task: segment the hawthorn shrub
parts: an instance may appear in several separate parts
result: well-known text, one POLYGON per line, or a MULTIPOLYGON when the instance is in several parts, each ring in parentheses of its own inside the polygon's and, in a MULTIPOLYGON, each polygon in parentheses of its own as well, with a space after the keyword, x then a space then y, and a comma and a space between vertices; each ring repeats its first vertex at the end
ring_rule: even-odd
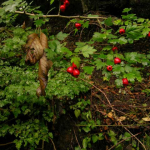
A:
MULTIPOLYGON (((150 65, 150 51, 146 54, 135 52, 121 52, 120 45, 133 44, 134 42, 143 38, 149 38, 150 27, 150 23, 149 19, 139 18, 134 14, 130 13, 131 9, 129 8, 124 8, 122 18, 118 19, 113 19, 112 17, 102 18, 98 21, 100 28, 100 32, 94 32, 92 38, 88 41, 80 41, 75 43, 75 47, 74 51, 67 49, 65 40, 70 34, 61 32, 55 35, 50 35, 47 29, 41 30, 48 36, 48 47, 45 51, 48 59, 52 60, 53 65, 48 74, 48 83, 46 89, 46 96, 37 97, 35 93, 39 85, 37 78, 38 70, 38 65, 28 66, 25 63, 25 58, 26 54, 24 50, 24 45, 26 44, 28 35, 29 35, 35 32, 31 27, 23 29, 21 26, 13 26, 14 23, 19 13, 27 13, 33 19, 37 30, 36 32, 39 34, 39 29, 49 21, 49 18, 54 16, 43 17, 44 14, 38 9, 40 7, 31 7, 26 1, 20 0, 13 1, 9 0, 2 4, 2 8, 0 8, 0 24, 4 26, 0 28, 0 78, 0 137, 11 135, 15 136, 13 143, 15 143, 17 149, 26 148, 35 149, 39 147, 41 141, 48 142, 53 139, 53 133, 49 126, 50 123, 54 124, 54 119, 56 116, 51 100, 60 101, 65 105, 69 101, 75 99, 77 103, 70 106, 70 110, 74 110, 75 117, 80 119, 81 129, 86 135, 82 140, 82 147, 76 146, 75 150, 83 149, 84 150, 91 148, 93 143, 104 139, 103 133, 93 134, 89 136, 87 134, 96 130, 101 123, 101 120, 92 118, 92 113, 89 108, 90 104, 90 100, 78 99, 75 97, 81 93, 84 93, 90 90, 91 85, 83 80, 89 81, 88 75, 92 75, 94 70, 101 72, 103 76, 101 78, 109 83, 109 81, 112 76, 116 78, 115 83, 116 87, 119 88, 123 87, 122 79, 127 78, 130 87, 135 81, 142 82, 143 77, 142 70, 146 67, 150 65), (75 63, 81 72, 79 77, 75 78, 65 71, 73 63, 75 63), (114 60, 117 57, 122 61, 115 64, 114 60), (99 43, 100 47, 95 47, 96 43, 99 43), (108 71, 107 66, 113 67, 108 71)), ((87 17, 84 17, 80 20, 74 18, 69 21, 66 27, 73 26, 77 23, 81 26, 74 29, 75 34, 89 27, 90 20, 99 19, 98 15, 89 14, 87 17)), ((121 144, 117 144, 119 140, 124 139, 127 141, 131 141, 131 135, 127 132, 123 133, 119 138, 113 130, 109 130, 106 134, 110 137, 110 141, 119 149, 123 148, 121 144)), ((50 4, 52 4, 54 0, 50 0, 50 4)), ((67 113, 64 109, 62 113, 67 113)), ((57 118, 59 118, 59 114, 57 112, 57 118)))

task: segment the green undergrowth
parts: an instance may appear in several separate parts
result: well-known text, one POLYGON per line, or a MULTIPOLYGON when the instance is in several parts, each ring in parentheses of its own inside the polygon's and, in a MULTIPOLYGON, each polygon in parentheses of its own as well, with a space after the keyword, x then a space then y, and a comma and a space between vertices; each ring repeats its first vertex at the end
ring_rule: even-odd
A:
MULTIPOLYGON (((46 96, 36 97, 36 91, 40 84, 38 80, 38 63, 32 67, 25 64, 26 53, 24 47, 27 41, 28 35, 35 33, 40 34, 39 29, 49 21, 49 18, 43 17, 43 13, 39 9, 39 7, 33 7, 25 1, 21 0, 8 0, 3 3, 0 9, 0 22, 3 26, 0 30, 0 118, 0 137, 4 138, 10 136, 14 139, 11 143, 15 143, 17 149, 28 149, 33 150, 41 147, 44 142, 48 143, 52 142, 54 147, 55 140, 53 127, 61 117, 61 113, 57 112, 57 102, 60 103, 63 110, 63 114, 70 114, 74 120, 74 126, 78 127, 79 139, 79 143, 76 138, 72 149, 79 150, 90 150, 104 142, 110 149, 123 150, 126 145, 131 145, 132 150, 150 149, 149 144, 150 136, 148 131, 140 128, 148 124, 149 119, 149 113, 145 107, 142 109, 133 109, 129 112, 123 112, 123 116, 118 113, 116 118, 114 111, 108 103, 106 96, 99 96, 98 101, 92 98, 92 88, 91 84, 97 84, 90 80, 93 75, 94 71, 103 74, 97 79, 104 81, 109 85, 112 76, 115 79, 113 83, 116 89, 125 89, 130 92, 130 88, 136 83, 143 84, 145 75, 148 78, 149 69, 144 76, 142 71, 150 66, 150 52, 143 53, 143 51, 139 52, 134 52, 130 49, 123 53, 120 48, 128 44, 134 44, 134 42, 144 38, 147 43, 150 31, 150 23, 149 19, 139 18, 134 14, 132 14, 130 8, 124 8, 122 18, 113 20, 112 17, 105 18, 100 22, 99 31, 94 32, 90 40, 86 41, 75 42, 72 49, 68 49, 66 40, 71 35, 61 31, 54 35, 50 35, 47 29, 40 30, 47 34, 48 42, 48 47, 45 51, 48 59, 52 60, 53 65, 48 74, 48 81, 46 89, 46 96), (31 27, 24 29, 19 26, 14 26, 17 17, 16 10, 20 11, 20 9, 26 12, 36 14, 29 16, 35 20, 36 32, 31 27), (144 146, 124 126, 118 123, 125 121, 130 124, 139 126, 139 134, 138 138, 143 142, 144 146), (80 75, 77 79, 66 71, 68 67, 74 62, 80 71, 80 75), (122 81, 123 77, 129 80, 129 85, 125 88, 122 81), (121 58, 121 63, 117 64, 114 63, 115 56, 121 58), (125 29, 125 34, 120 34, 119 29, 125 29), (112 71, 108 71, 107 68, 109 65, 113 67, 112 71), (114 46, 118 47, 117 51, 111 50, 114 46), (99 46, 95 46, 98 42, 99 46), (119 117, 121 121, 117 121, 119 117)), ((99 17, 96 15, 88 14, 89 19, 84 19, 80 20, 74 19, 70 20, 66 26, 67 28, 77 22, 81 24, 83 30, 74 29, 74 35, 84 32, 84 29, 89 29, 90 17, 99 17)), ((150 92, 148 86, 144 91, 149 97, 150 92)), ((55 0, 50 0, 51 5, 55 0)))

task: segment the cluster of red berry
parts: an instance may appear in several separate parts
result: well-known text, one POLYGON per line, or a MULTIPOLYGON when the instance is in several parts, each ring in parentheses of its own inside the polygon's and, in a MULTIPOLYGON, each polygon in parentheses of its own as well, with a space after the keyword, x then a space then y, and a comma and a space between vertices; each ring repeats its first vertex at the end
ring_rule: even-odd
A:
POLYGON ((67 6, 69 6, 70 2, 67 0, 61 0, 62 3, 63 1, 63 5, 60 6, 60 11, 63 12, 64 12, 67 6))
MULTIPOLYGON (((120 64, 121 63, 121 59, 117 57, 114 59, 114 64, 120 64)), ((123 78, 122 81, 124 86, 127 86, 128 84, 128 79, 127 78, 123 78)), ((122 29, 122 27, 119 31, 120 34, 124 34, 125 33, 125 29, 122 29)), ((107 65, 107 70, 109 71, 113 71, 111 70, 113 69, 111 65, 109 65, 108 67, 107 65)), ((113 47, 112 50, 114 51, 119 49, 117 47, 113 47)))
POLYGON ((74 62, 71 64, 73 65, 67 68, 67 72, 74 76, 74 77, 78 78, 78 77, 80 73, 80 72, 77 68, 76 64, 74 64, 74 62))

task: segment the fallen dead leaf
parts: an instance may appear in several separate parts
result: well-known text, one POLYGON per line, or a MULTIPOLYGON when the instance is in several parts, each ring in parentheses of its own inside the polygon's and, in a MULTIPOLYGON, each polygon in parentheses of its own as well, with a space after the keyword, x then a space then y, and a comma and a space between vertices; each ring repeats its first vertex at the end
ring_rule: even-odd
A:
POLYGON ((125 120, 127 118, 125 116, 121 116, 116 120, 120 122, 121 122, 125 120))
POLYGON ((146 117, 144 118, 141 119, 145 121, 150 121, 150 117, 146 117))

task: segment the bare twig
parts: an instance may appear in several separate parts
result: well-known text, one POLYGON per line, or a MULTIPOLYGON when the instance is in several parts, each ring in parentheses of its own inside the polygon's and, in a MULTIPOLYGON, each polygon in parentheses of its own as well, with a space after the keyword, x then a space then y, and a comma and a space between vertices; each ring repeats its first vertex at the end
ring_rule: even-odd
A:
POLYGON ((58 15, 60 15, 60 9, 61 1, 59 1, 59 6, 58 15))
POLYGON ((4 145, 14 144, 14 142, 10 142, 5 144, 0 144, 0 146, 6 146, 4 145))
POLYGON ((78 140, 74 129, 73 129, 75 137, 79 147, 80 147, 81 150, 81 147, 78 140))
POLYGON ((81 41, 81 37, 84 29, 83 27, 80 33, 79 43, 81 41))
MULTIPOLYGON (((128 130, 128 133, 134 137, 143 147, 145 150, 146 150, 146 148, 144 144, 134 135, 125 127, 124 128, 127 132, 128 130)), ((123 125, 121 121, 120 123, 123 125)))
MULTIPOLYGON (((93 17, 81 16, 77 15, 79 16, 67 16, 59 15, 59 12, 58 15, 43 15, 40 17, 47 18, 57 17, 60 18, 68 18, 69 19, 74 18, 87 19, 107 19, 107 17, 93 17)), ((25 11, 16 11, 13 13, 21 14, 25 14, 31 16, 35 16, 36 14, 24 12, 25 11)), ((1 7, 0 9, 2 9, 1 7)))
POLYGON ((42 142, 42 150, 44 150, 44 139, 42 142))
POLYGON ((110 102, 107 96, 104 91, 103 91, 97 87, 93 84, 89 82, 88 82, 85 80, 81 78, 80 79, 90 84, 102 93, 105 97, 108 103, 112 109, 113 110, 114 110, 113 107, 110 102))
POLYGON ((97 22, 98 22, 100 27, 103 29, 102 23, 101 25, 99 18, 98 20, 97 18, 97 22))
POLYGON ((55 150, 56 150, 55 144, 54 143, 52 139, 50 138, 49 138, 51 141, 53 145, 54 149, 55 150))

